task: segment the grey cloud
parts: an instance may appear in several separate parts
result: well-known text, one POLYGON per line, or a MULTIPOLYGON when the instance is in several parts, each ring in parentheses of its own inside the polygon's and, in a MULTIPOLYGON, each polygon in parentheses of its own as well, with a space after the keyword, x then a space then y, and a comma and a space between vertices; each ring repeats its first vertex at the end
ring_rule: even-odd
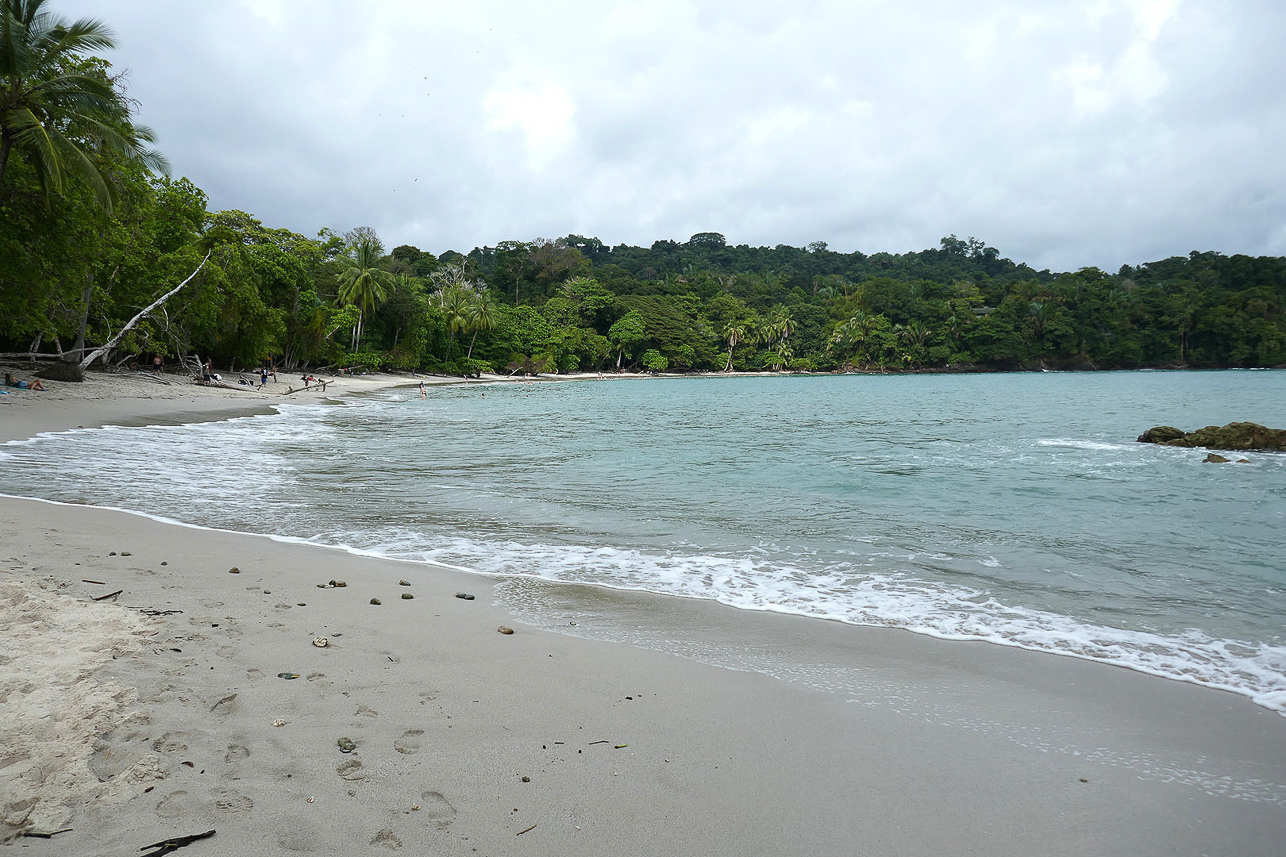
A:
POLYGON ((932 246, 944 234, 976 235, 1014 259, 1057 269, 1137 263, 1193 250, 1286 254, 1286 185, 1277 149, 1286 127, 1283 57, 1274 40, 1286 29, 1286 13, 1276 3, 1182 0, 1151 41, 1136 15, 1154 0, 1050 3, 983 2, 637 3, 341 3, 330 0, 194 4, 54 0, 59 12, 104 18, 119 34, 114 64, 132 70, 131 89, 175 168, 208 190, 213 207, 246 209, 267 223, 306 233, 369 222, 391 246, 408 242, 433 251, 574 232, 635 245, 712 229, 740 244, 829 242, 831 249, 898 252, 932 246), (573 104, 565 135, 529 101, 543 90, 573 104))

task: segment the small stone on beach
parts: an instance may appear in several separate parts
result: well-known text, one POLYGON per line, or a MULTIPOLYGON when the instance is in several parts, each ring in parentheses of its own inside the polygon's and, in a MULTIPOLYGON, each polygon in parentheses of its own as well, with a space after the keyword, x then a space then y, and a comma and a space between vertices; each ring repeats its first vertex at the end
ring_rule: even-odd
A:
POLYGON ((370 600, 370 604, 375 605, 380 605, 382 602, 377 598, 373 598, 370 600))
POLYGON ((502 634, 508 635, 512 635, 514 633, 513 629, 507 626, 498 626, 498 632, 502 634))
POLYGON ((402 593, 401 598, 405 600, 410 600, 415 597, 410 593, 402 593))
POLYGON ((239 568, 234 566, 234 567, 230 568, 228 572, 228 573, 233 574, 237 574, 241 573, 239 568))
POLYGON ((457 592, 454 597, 464 600, 474 600, 475 596, 471 594, 462 592, 457 592))
POLYGON ((403 579, 399 581, 399 585, 404 586, 409 586, 412 584, 408 581, 403 579))
POLYGON ((324 648, 328 647, 329 643, 328 639, 323 636, 318 636, 312 641, 312 645, 319 648, 324 648))
POLYGON ((286 721, 281 719, 273 720, 272 727, 281 727, 286 725, 286 721))
POLYGON ((338 739, 337 744, 341 752, 346 754, 354 751, 356 745, 351 739, 345 736, 338 739))

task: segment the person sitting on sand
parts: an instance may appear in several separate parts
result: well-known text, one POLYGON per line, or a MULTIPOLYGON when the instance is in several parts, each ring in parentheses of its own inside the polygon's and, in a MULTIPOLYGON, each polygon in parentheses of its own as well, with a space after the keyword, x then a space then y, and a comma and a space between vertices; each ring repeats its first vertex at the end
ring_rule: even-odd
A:
POLYGON ((36 378, 30 382, 19 380, 13 374, 5 372, 5 385, 15 387, 19 389, 29 389, 41 391, 45 391, 46 389, 40 379, 36 378))

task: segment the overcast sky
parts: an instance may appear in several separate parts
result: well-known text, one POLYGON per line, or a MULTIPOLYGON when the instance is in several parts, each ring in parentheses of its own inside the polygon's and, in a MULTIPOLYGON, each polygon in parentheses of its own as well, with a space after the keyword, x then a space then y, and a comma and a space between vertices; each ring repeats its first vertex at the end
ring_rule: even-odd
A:
POLYGON ((433 252, 575 233, 638 246, 713 230, 734 244, 803 246, 821 240, 837 251, 900 252, 935 247, 944 235, 977 236, 1011 259, 1061 271, 1092 265, 1108 269, 1200 250, 1286 256, 1286 3, 1281 0, 881 0, 496 2, 408 0, 49 0, 56 13, 100 18, 116 32, 118 48, 109 54, 174 168, 209 193, 211 209, 242 209, 270 225, 304 233, 371 225, 389 247, 408 243, 433 252))

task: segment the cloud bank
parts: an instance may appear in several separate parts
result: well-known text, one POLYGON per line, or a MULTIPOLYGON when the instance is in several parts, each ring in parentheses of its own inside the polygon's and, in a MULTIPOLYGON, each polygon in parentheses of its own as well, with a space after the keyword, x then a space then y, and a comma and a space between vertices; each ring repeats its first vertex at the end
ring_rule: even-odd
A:
POLYGON ((306 233, 370 224, 390 247, 405 242, 433 252, 574 233, 632 245, 716 230, 734 244, 803 246, 819 239, 838 251, 901 252, 935 246, 944 234, 975 235, 1015 260, 1058 270, 1131 264, 1199 250, 1286 256, 1286 170, 1279 150, 1286 133, 1286 56, 1276 41, 1286 29, 1286 6, 1277 2, 1194 0, 1091 0, 1087 2, 742 2, 549 2, 544 4, 255 0, 209 4, 51 0, 57 13, 101 18, 117 33, 118 47, 110 56, 174 167, 209 192, 212 207, 245 209, 268 224, 306 233))

